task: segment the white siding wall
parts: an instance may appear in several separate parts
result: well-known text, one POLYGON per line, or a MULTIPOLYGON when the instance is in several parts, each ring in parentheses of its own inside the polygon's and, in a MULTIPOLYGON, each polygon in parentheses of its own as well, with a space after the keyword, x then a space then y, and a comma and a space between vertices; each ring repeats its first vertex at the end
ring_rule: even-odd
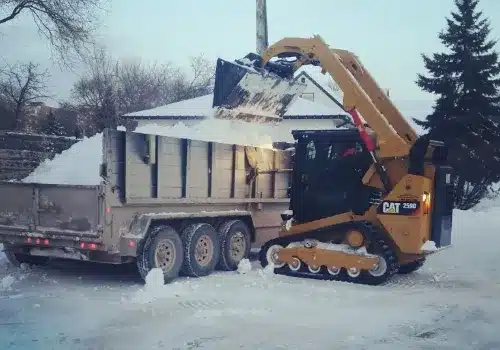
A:
POLYGON ((332 107, 332 114, 336 114, 340 112, 339 106, 326 95, 315 85, 306 77, 302 76, 299 81, 308 84, 301 97, 309 100, 316 103, 320 103, 328 107, 332 107), (301 80, 304 79, 304 81, 301 80))

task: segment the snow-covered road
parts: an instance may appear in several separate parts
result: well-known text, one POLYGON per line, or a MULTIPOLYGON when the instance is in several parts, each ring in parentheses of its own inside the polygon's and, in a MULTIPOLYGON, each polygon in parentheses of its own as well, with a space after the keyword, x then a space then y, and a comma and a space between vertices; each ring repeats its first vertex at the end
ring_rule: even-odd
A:
POLYGON ((422 270, 410 276, 398 276, 391 284, 375 287, 354 285, 338 282, 307 280, 267 274, 256 262, 248 274, 220 273, 201 279, 182 279, 175 283, 148 290, 140 282, 133 267, 92 265, 73 262, 54 262, 46 267, 25 271, 11 267, 0 257, 0 349, 7 349, 265 349, 500 349, 500 268, 497 263, 500 239, 500 209, 493 209, 489 212, 456 212, 454 226, 454 246, 430 258, 422 270))

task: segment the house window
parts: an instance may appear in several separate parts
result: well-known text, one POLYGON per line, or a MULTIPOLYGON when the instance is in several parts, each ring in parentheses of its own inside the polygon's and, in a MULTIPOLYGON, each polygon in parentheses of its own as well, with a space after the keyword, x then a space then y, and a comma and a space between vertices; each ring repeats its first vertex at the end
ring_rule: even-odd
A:
POLYGON ((304 93, 299 96, 303 98, 311 101, 314 102, 314 93, 304 93))

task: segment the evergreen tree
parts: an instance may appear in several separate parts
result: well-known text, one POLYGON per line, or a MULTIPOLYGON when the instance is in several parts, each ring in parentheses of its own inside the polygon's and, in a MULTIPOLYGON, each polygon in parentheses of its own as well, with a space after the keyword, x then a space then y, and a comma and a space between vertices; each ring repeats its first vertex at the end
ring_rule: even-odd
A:
POLYGON ((487 19, 482 18, 482 12, 477 10, 478 0, 454 0, 457 11, 451 13, 451 18, 446 18, 447 24, 446 31, 439 32, 439 38, 449 52, 435 53, 432 58, 422 55, 427 70, 431 76, 418 75, 417 85, 425 91, 438 95, 433 112, 423 121, 415 119, 415 122, 427 130, 431 138, 444 141, 450 149, 450 162, 455 171, 454 181, 455 187, 455 206, 465 210, 478 203, 488 192, 491 184, 500 180, 500 138, 499 125, 495 122, 500 116, 500 65, 498 61, 498 54, 494 51, 495 41, 489 40, 490 26, 487 19))
POLYGON ((44 124, 42 128, 42 132, 47 135, 60 136, 65 136, 66 134, 64 126, 60 123, 58 119, 51 109, 47 116, 44 124))

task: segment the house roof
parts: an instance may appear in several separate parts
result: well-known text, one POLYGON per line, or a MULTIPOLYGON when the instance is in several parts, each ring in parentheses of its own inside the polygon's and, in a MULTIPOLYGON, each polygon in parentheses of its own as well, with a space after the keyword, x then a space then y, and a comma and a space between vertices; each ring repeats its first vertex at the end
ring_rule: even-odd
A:
MULTIPOLYGON (((212 108, 213 94, 209 94, 199 97, 173 103, 146 110, 128 113, 123 116, 132 119, 203 119, 213 117, 214 109, 212 108)), ((284 117, 286 119, 334 119, 343 118, 348 115, 341 109, 332 109, 326 106, 298 97, 289 107, 284 117)))

